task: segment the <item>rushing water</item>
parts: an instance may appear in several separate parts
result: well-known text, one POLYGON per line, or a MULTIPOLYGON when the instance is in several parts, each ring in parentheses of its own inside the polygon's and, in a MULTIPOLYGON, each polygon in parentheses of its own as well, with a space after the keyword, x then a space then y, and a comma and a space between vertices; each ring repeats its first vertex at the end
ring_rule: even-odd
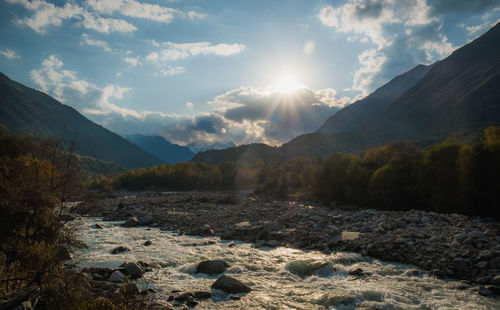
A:
POLYGON ((317 252, 310 252, 280 247, 275 249, 263 248, 257 249, 246 243, 223 241, 217 238, 207 238, 183 236, 174 233, 146 227, 123 228, 118 225, 122 222, 102 222, 96 219, 75 220, 80 238, 89 247, 75 254, 75 260, 80 267, 106 267, 117 268, 125 261, 144 261, 153 265, 153 272, 147 272, 138 283, 142 288, 150 287, 157 291, 156 298, 165 299, 172 290, 191 291, 210 291, 210 286, 218 277, 193 273, 198 262, 209 259, 223 259, 231 266, 225 273, 251 286, 252 292, 242 296, 241 300, 231 300, 221 292, 212 292, 214 297, 199 304, 196 309, 500 309, 500 301, 482 296, 470 289, 460 290, 460 282, 449 282, 436 279, 412 266, 390 263, 364 257, 357 254, 343 252, 327 255, 317 252), (348 270, 359 267, 370 275, 358 277, 348 275, 348 270), (131 248, 130 252, 112 255, 109 250, 122 245, 131 248), (321 263, 329 263, 309 276, 314 266, 321 263), (96 229, 91 226, 99 222, 105 229, 96 229), (147 240, 153 241, 151 246, 142 245, 147 240))

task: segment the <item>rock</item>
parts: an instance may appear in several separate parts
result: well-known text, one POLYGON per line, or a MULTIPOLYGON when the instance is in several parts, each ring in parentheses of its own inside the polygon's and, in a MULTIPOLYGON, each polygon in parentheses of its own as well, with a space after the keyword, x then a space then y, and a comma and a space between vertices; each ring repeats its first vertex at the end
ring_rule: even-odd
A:
POLYGON ((356 275, 354 276, 364 275, 364 273, 363 269, 358 267, 358 268, 351 269, 349 272, 349 275, 356 275))
POLYGON ((137 218, 137 222, 138 226, 146 226, 151 224, 154 223, 155 220, 154 217, 147 215, 145 216, 141 216, 137 218))
POLYGON ((114 271, 110 276, 108 279, 108 281, 113 282, 123 282, 125 276, 122 272, 118 271, 114 271))
POLYGON ((500 286, 494 285, 486 285, 485 288, 493 292, 495 295, 500 296, 500 286))
POLYGON ((202 291, 198 291, 193 293, 193 298, 198 299, 206 299, 211 298, 211 294, 210 292, 202 291))
POLYGON ((492 277, 490 276, 484 276, 476 278, 475 282, 481 284, 485 284, 489 283, 492 277))
POLYGON ((421 271, 418 269, 410 269, 406 270, 403 274, 405 276, 417 276, 421 274, 421 271))
POLYGON ((191 296, 189 297, 188 297, 186 301, 186 305, 189 307, 196 307, 194 306, 198 305, 198 302, 194 300, 192 296, 191 296))
POLYGON ((488 297, 493 297, 496 295, 493 292, 484 286, 480 286, 482 287, 479 287, 478 293, 481 295, 488 297))
POLYGON ((452 262, 452 267, 457 273, 461 274, 465 274, 468 272, 470 263, 468 260, 461 258, 455 258, 452 262))
POLYGON ((130 251, 131 249, 127 247, 123 246, 120 246, 115 248, 110 251, 111 254, 118 254, 123 252, 130 251))
POLYGON ((145 246, 149 246, 152 245, 152 241, 148 240, 146 241, 145 241, 143 245, 145 246))
POLYGON ((194 294, 190 292, 185 292, 187 293, 183 293, 174 297, 174 300, 177 301, 184 301, 186 300, 194 294))
POLYGON ((139 222, 137 218, 135 217, 131 217, 133 218, 129 218, 126 222, 121 225, 124 227, 133 227, 138 226, 139 222))
POLYGON ((131 262, 127 262, 123 267, 132 277, 136 278, 140 278, 143 274, 144 272, 141 266, 140 266, 135 263, 131 262))
POLYGON ((490 283, 494 285, 500 285, 500 275, 495 275, 497 276, 493 277, 490 283))
POLYGON ((212 285, 212 288, 217 289, 224 291, 228 293, 248 293, 252 290, 247 285, 236 279, 225 275, 223 275, 217 279, 212 285))
POLYGON ((293 261, 289 263, 285 268, 293 274, 298 276, 304 278, 314 275, 321 277, 325 277, 330 275, 335 271, 329 262, 313 262, 305 260, 301 260, 299 261, 293 261))
POLYGON ((204 224, 201 232, 203 235, 207 235, 212 236, 215 234, 213 230, 210 226, 211 225, 205 224, 205 226, 204 224))
POLYGON ((210 275, 215 275, 221 273, 223 273, 226 269, 226 268, 230 267, 225 261, 221 260, 209 260, 207 261, 203 261, 199 263, 196 269, 196 273, 204 273, 210 275))
POLYGON ((103 229, 104 227, 98 223, 97 222, 94 226, 95 229, 103 229))
POLYGON ((139 292, 139 290, 136 284, 132 282, 130 282, 125 284, 120 287, 120 293, 126 296, 133 296, 138 294, 139 292))

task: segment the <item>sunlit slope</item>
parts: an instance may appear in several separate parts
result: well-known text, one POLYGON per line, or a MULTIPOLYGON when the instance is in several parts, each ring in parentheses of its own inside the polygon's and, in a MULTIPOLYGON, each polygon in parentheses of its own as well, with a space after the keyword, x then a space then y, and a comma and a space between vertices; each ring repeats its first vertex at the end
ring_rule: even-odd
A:
POLYGON ((146 152, 120 136, 94 123, 83 116, 74 109, 61 103, 44 93, 27 87, 10 79, 0 72, 0 122, 9 132, 17 134, 26 134, 30 133, 44 137, 56 137, 75 142, 77 146, 77 153, 106 161, 110 161, 127 168, 138 168, 162 164, 161 160, 146 152))

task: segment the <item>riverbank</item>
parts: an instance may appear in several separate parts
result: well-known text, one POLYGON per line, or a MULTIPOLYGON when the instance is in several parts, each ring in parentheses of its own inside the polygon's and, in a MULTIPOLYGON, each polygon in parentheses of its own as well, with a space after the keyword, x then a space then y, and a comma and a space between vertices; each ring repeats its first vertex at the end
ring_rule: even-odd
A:
POLYGON ((150 226, 189 235, 218 236, 224 239, 239 240, 253 243, 255 247, 267 246, 272 247, 283 246, 300 249, 317 250, 327 253, 334 251, 352 251, 376 258, 418 266, 441 278, 461 279, 483 285, 483 293, 498 293, 500 281, 500 224, 494 221, 455 214, 440 214, 415 210, 402 212, 358 209, 353 207, 337 206, 326 206, 290 201, 281 201, 254 195, 223 192, 135 193, 122 192, 108 196, 90 196, 76 210, 81 214, 102 217, 106 220, 128 220, 128 226, 150 226))

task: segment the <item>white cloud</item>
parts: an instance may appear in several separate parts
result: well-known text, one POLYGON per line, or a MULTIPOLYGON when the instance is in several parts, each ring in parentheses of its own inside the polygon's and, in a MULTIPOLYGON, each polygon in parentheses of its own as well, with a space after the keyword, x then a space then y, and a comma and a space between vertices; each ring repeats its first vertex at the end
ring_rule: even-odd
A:
POLYGON ((308 55, 309 54, 310 54, 314 51, 315 47, 315 42, 311 40, 311 41, 306 42, 303 48, 304 53, 308 55))
POLYGON ((155 4, 143 3, 133 0, 87 0, 87 5, 97 12, 107 14, 111 14, 117 12, 122 15, 135 18, 140 18, 165 23, 169 23, 173 21, 176 16, 192 20, 205 18, 206 14, 200 13, 193 11, 184 12, 179 10, 155 4))
POLYGON ((144 58, 148 61, 153 62, 157 62, 159 57, 158 53, 154 52, 153 52, 149 54, 144 58))
POLYGON ((66 103, 74 107, 78 110, 88 115, 100 115, 115 114, 121 117, 130 117, 141 118, 146 114, 152 112, 138 112, 118 106, 111 101, 123 99, 125 93, 131 90, 130 89, 111 84, 101 87, 84 79, 79 78, 76 72, 64 69, 64 64, 56 55, 51 55, 43 61, 40 68, 31 70, 31 77, 37 86, 43 91, 48 93, 53 96, 58 100, 66 103))
POLYGON ((184 73, 186 70, 186 68, 181 66, 177 66, 173 67, 168 65, 167 66, 161 69, 160 70, 160 75, 164 76, 168 76, 177 75, 184 73))
POLYGON ((211 55, 228 56, 240 53, 246 49, 245 45, 241 44, 224 44, 226 43, 215 44, 207 42, 181 43, 165 42, 161 44, 168 48, 160 50, 160 56, 161 60, 166 61, 173 61, 186 58, 191 56, 204 55, 211 55))
POLYGON ((0 50, 0 54, 8 59, 16 59, 21 58, 15 51, 8 49, 4 49, 6 50, 0 50))
POLYGON ((110 18, 104 18, 100 17, 78 5, 71 2, 67 2, 61 7, 42 0, 5 0, 12 4, 18 4, 23 6, 27 9, 34 12, 32 17, 19 18, 14 21, 18 24, 29 27, 38 33, 45 34, 47 26, 61 26, 63 21, 73 19, 80 22, 87 29, 91 29, 98 32, 107 33, 115 31, 118 32, 129 32, 138 29, 131 24, 123 20, 110 18))
POLYGON ((101 48, 105 51, 107 52, 111 52, 112 51, 107 42, 100 40, 95 40, 91 39, 86 33, 82 34, 83 43, 87 44, 88 45, 97 47, 101 48))
POLYGON ((346 34, 348 41, 357 41, 374 46, 368 48, 358 56, 360 66, 354 74, 353 89, 360 91, 364 96, 393 77, 419 64, 429 64, 450 54, 454 48, 445 35, 440 32, 442 24, 439 18, 433 15, 432 7, 428 5, 427 0, 350 0, 343 5, 336 7, 329 5, 322 8, 319 13, 318 18, 325 26, 332 27, 336 32, 346 34))
POLYGON ((185 104, 187 108, 192 110, 194 107, 193 103, 191 102, 186 102, 186 104, 185 104))
POLYGON ((131 67, 136 67, 139 63, 140 65, 140 60, 138 58, 130 57, 125 57, 123 60, 125 63, 131 67))
POLYGON ((82 24, 84 28, 94 30, 94 31, 107 34, 113 32, 119 32, 123 33, 132 32, 138 29, 135 26, 122 19, 106 18, 101 17, 89 12, 84 11, 81 16, 82 20, 81 24, 82 24))

